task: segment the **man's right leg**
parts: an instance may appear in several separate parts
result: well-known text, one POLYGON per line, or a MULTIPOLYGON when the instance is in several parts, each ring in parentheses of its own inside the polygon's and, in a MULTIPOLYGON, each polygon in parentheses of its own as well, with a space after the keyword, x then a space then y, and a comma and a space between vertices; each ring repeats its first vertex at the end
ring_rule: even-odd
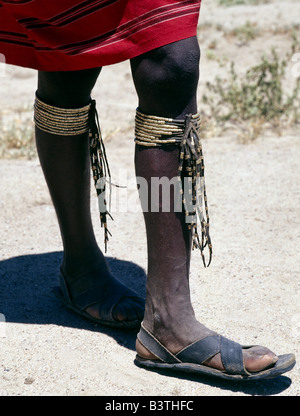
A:
MULTIPOLYGON (((72 297, 99 286, 103 286, 103 294, 109 283, 113 280, 105 259, 96 241, 92 225, 90 210, 90 170, 88 133, 69 136, 58 135, 43 131, 36 126, 36 141, 39 158, 58 218, 64 249, 64 255, 61 269, 72 297)), ((82 108, 90 103, 90 95, 101 69, 90 69, 82 71, 62 72, 39 72, 37 97, 44 103, 61 108, 82 108)), ((143 302, 133 294, 122 297, 113 310, 113 317, 117 320, 131 321, 143 318, 143 302)), ((85 309, 94 318, 101 318, 101 305, 96 304, 85 309)), ((115 291, 120 290, 116 285, 115 291)))

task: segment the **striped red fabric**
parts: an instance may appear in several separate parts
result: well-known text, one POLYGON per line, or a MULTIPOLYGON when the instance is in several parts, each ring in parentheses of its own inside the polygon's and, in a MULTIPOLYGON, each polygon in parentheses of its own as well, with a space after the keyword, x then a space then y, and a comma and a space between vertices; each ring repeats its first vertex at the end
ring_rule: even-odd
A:
POLYGON ((0 51, 4 56, 7 63, 48 71, 77 70, 108 65, 132 58, 153 49, 188 37, 195 36, 198 22, 201 0, 66 0, 54 1, 32 0, 0 0, 0 51))

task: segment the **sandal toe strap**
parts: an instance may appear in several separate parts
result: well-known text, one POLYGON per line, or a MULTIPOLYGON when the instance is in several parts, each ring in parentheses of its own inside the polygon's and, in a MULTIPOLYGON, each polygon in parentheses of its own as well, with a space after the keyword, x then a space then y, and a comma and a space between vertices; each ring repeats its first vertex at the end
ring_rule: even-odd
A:
POLYGON ((113 311, 114 307, 118 304, 123 297, 132 296, 132 293, 124 286, 120 283, 119 285, 109 285, 104 291, 102 286, 96 287, 75 297, 74 302, 81 310, 85 310, 86 308, 95 304, 100 304, 100 315, 102 320, 113 320, 113 311))
POLYGON ((245 370, 242 350, 242 346, 238 343, 228 339, 225 337, 221 336, 220 348, 221 358, 224 367, 227 373, 231 374, 235 374, 248 376, 250 373, 245 370))
POLYGON ((226 373, 245 376, 249 376, 250 373, 245 370, 243 359, 242 347, 240 344, 219 335, 210 335, 191 344, 176 354, 173 354, 165 347, 148 331, 142 325, 138 337, 139 341, 152 353, 160 360, 165 363, 187 363, 202 364, 216 354, 220 353, 223 366, 226 373))
POLYGON ((101 305, 101 319, 105 321, 106 320, 108 321, 113 320, 113 309, 119 302, 123 297, 133 296, 132 292, 120 282, 116 280, 111 282, 104 291, 102 284, 98 288, 97 286, 82 293, 76 296, 71 298, 66 282, 64 275, 61 272, 60 279, 60 286, 66 301, 83 311, 88 307, 98 303, 101 305))
POLYGON ((190 345, 175 356, 183 362, 187 362, 187 361, 198 364, 203 363, 217 354, 220 353, 222 363, 227 374, 249 375, 244 366, 242 350, 242 346, 238 343, 219 335, 210 335, 190 345))
POLYGON ((220 352, 220 335, 210 335, 191 344, 175 355, 180 361, 184 362, 188 362, 198 364, 202 364, 210 358, 220 352))

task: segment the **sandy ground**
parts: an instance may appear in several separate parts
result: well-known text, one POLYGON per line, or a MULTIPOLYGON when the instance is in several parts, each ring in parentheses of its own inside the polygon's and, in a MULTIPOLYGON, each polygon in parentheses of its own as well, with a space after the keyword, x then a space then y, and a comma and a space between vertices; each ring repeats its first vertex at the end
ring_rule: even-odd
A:
MULTIPOLYGON (((300 395, 299 364, 290 372, 276 379, 245 384, 231 383, 185 375, 160 374, 140 369, 134 365, 136 333, 108 329, 83 320, 64 308, 54 296, 52 288, 58 284, 58 270, 62 254, 62 247, 56 218, 38 161, 34 160, 0 160, 0 277, 0 317, 7 322, 0 325, 0 396, 80 395, 115 396, 232 396, 265 395, 291 396, 300 395)), ((300 189, 300 145, 298 131, 292 131, 280 137, 269 133, 252 143, 242 144, 232 135, 210 138, 203 141, 214 253, 212 265, 204 270, 198 251, 193 253, 191 277, 192 298, 197 317, 209 327, 241 343, 266 345, 278 354, 294 352, 299 360, 300 316, 299 297, 300 189)), ((116 275, 144 295, 147 263, 145 232, 134 183, 133 160, 133 120, 137 103, 128 61, 104 69, 94 92, 102 122, 108 156, 114 181, 128 185, 127 189, 115 193, 113 211, 120 205, 125 210, 124 201, 130 201, 127 212, 117 212, 110 227, 113 236, 109 242, 108 260, 116 275)), ((239 65, 249 65, 273 42, 284 51, 289 39, 284 32, 274 35, 273 30, 299 23, 300 6, 296 0, 285 2, 274 1, 257 6, 216 7, 214 1, 203 3, 199 36, 203 51, 199 92, 199 106, 204 83, 214 77, 218 67, 217 63, 206 58, 205 52, 212 41, 217 41, 216 55, 224 54, 239 65), (254 20, 266 33, 245 45, 239 45, 236 39, 225 39, 224 32, 248 21, 254 20), (223 25, 223 32, 215 28, 216 24, 223 25)), ((31 104, 36 85, 36 72, 27 69, 7 67, 5 77, 1 78, 0 109, 12 109, 31 104)), ((102 247, 103 235, 98 221, 96 201, 92 194, 93 219, 99 243, 102 247)))

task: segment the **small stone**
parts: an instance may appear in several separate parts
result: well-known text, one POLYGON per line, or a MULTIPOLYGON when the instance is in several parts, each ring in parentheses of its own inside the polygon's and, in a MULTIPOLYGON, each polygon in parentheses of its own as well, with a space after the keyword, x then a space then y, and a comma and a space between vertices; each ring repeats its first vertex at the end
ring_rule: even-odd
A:
POLYGON ((25 377, 24 384, 32 384, 35 380, 35 379, 31 377, 27 377, 26 379, 25 377))

